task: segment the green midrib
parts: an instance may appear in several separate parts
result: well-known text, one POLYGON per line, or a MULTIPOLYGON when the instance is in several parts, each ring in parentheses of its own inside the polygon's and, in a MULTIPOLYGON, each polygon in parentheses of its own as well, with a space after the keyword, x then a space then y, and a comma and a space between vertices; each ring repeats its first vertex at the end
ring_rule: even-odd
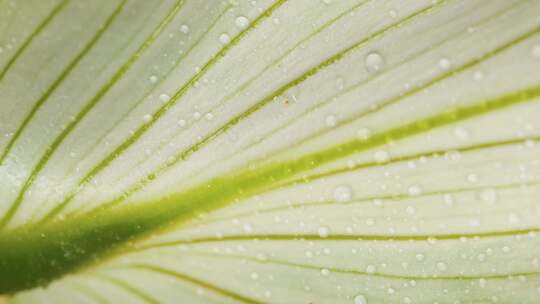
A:
POLYGON ((44 284, 62 275, 103 260, 122 251, 118 246, 146 235, 159 229, 164 229, 173 222, 177 224, 193 218, 197 214, 210 211, 227 206, 235 201, 271 188, 274 184, 309 170, 355 153, 426 132, 430 130, 531 100, 540 97, 540 85, 538 85, 489 100, 480 101, 468 106, 454 109, 407 124, 373 136, 366 140, 355 139, 314 153, 307 154, 292 160, 261 165, 254 170, 240 171, 234 174, 215 179, 207 183, 178 194, 157 201, 97 211, 83 216, 75 216, 62 221, 51 222, 37 230, 30 226, 0 234, 0 293, 10 293, 44 284))

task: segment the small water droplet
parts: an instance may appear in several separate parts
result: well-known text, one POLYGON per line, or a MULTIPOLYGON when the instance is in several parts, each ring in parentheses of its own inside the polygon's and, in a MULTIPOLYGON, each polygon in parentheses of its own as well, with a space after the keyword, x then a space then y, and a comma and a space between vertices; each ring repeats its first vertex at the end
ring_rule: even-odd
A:
POLYGON ((361 129, 357 130, 356 135, 359 139, 363 140, 367 140, 371 135, 371 130, 370 130, 366 128, 359 128, 361 129))
POLYGON ((409 195, 413 196, 420 195, 422 192, 422 188, 420 186, 416 185, 413 185, 409 187, 408 190, 409 195))
POLYGON ((473 76, 474 80, 479 81, 483 79, 484 77, 484 76, 483 72, 479 71, 475 71, 477 72, 474 72, 473 76))
POLYGON ((201 117, 202 116, 200 112, 196 111, 198 112, 194 112, 193 114, 193 118, 196 120, 199 120, 201 117))
POLYGON ((480 199, 486 203, 490 205, 494 204, 496 202, 497 198, 497 191, 491 188, 487 188, 489 189, 485 189, 480 192, 480 199))
POLYGON ((186 125, 186 121, 183 119, 179 119, 181 120, 178 120, 177 124, 181 127, 184 127, 186 125))
POLYGON ((258 273, 254 272, 252 274, 251 272, 250 278, 253 280, 257 280, 259 277, 258 273))
POLYGON ((438 64, 440 69, 443 70, 447 70, 451 67, 451 63, 449 59, 447 58, 441 58, 438 64))
POLYGON ((212 120, 214 117, 214 115, 210 112, 209 112, 205 114, 205 118, 208 120, 212 120))
POLYGON ((336 115, 328 115, 325 120, 325 122, 328 128, 329 127, 334 127, 336 125, 337 121, 336 117, 334 116, 336 115))
POLYGON ((185 34, 189 33, 190 29, 189 26, 188 26, 184 24, 180 26, 180 31, 185 34))
POLYGON ((166 102, 170 100, 170 96, 167 94, 161 94, 160 93, 159 98, 162 102, 166 102))
POLYGON ((538 58, 540 59, 540 44, 538 44, 534 46, 533 47, 531 51, 531 55, 532 53, 533 57, 538 58))
POLYGON ((374 153, 374 157, 375 161, 379 163, 383 163, 389 161, 390 157, 389 153, 387 151, 383 150, 379 150, 374 153))
POLYGON ((143 116, 143 120, 147 123, 148 123, 152 120, 153 116, 151 114, 147 114, 143 116))
POLYGON ((222 33, 219 37, 219 42, 223 44, 228 44, 230 41, 230 36, 226 33, 222 33))
POLYGON ((158 81, 158 77, 154 75, 153 75, 149 77, 150 82, 152 83, 156 83, 158 81))
POLYGON ((397 17, 397 11, 393 9, 389 10, 389 13, 390 17, 395 18, 397 17))
POLYGON ((441 271, 443 271, 447 270, 447 265, 443 262, 438 262, 436 265, 437 269, 441 271))
POLYGON ((325 276, 329 275, 330 272, 329 269, 324 268, 322 269, 321 270, 321 274, 325 276))
POLYGON ((374 268, 376 267, 372 265, 368 265, 366 268, 366 273, 370 274, 374 273, 376 268, 374 268))
POLYGON ((236 26, 242 29, 244 29, 248 27, 249 23, 250 22, 248 18, 244 16, 238 16, 235 21, 236 26))
POLYGON ((341 91, 342 90, 344 89, 345 85, 344 79, 340 77, 339 76, 336 80, 336 85, 337 89, 341 91))
POLYGON ((367 71, 371 73, 380 71, 384 66, 385 63, 384 59, 379 53, 375 52, 371 52, 366 55, 365 60, 365 64, 367 71))
POLYGON ((364 295, 359 294, 354 297, 354 304, 368 304, 367 299, 364 295))
POLYGON ((415 259, 416 257, 416 260, 421 262, 422 261, 426 258, 425 257, 424 255, 419 253, 420 254, 416 254, 415 259))
POLYGON ((345 185, 341 185, 341 186, 336 187, 333 193, 333 195, 334 199, 338 202, 347 202, 351 200, 352 198, 352 190, 349 186, 345 185))
POLYGON ((318 231, 318 235, 322 238, 325 238, 329 236, 330 231, 328 227, 322 226, 320 227, 319 227, 317 231, 318 231))

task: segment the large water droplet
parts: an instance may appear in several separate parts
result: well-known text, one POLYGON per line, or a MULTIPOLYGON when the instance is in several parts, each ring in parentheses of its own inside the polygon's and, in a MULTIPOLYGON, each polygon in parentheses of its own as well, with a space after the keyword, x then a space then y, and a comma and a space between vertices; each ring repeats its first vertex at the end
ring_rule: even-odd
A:
POLYGON ((384 66, 385 62, 384 59, 379 53, 375 52, 371 52, 366 55, 365 60, 365 64, 367 71, 372 73, 380 71, 384 66))

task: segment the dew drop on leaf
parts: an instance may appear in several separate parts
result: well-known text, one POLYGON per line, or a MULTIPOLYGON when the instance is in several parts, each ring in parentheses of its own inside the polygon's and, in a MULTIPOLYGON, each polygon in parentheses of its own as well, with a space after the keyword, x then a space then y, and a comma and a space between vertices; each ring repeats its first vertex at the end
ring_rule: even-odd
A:
POLYGON ((230 41, 230 36, 226 33, 222 33, 219 37, 219 42, 223 44, 228 44, 230 41))
POLYGON ((349 186, 345 185, 341 185, 341 186, 336 187, 333 193, 333 196, 336 202, 347 202, 351 200, 352 198, 352 190, 349 186))
POLYGON ((238 16, 235 20, 235 22, 236 26, 242 29, 246 29, 249 24, 249 19, 247 17, 243 16, 238 16))
POLYGON ((379 53, 375 52, 371 52, 366 55, 365 60, 365 64, 367 71, 372 73, 380 71, 384 66, 385 62, 384 59, 379 53))
POLYGON ((158 77, 154 75, 153 75, 149 77, 150 82, 152 83, 156 83, 158 81, 158 77))
POLYGON ((322 238, 324 238, 328 237, 330 232, 329 228, 325 226, 320 226, 322 227, 319 227, 317 231, 318 231, 318 235, 322 238))
POLYGON ((440 69, 445 71, 451 68, 451 63, 449 59, 445 58, 441 58, 439 61, 438 65, 440 69))
POLYGON ((153 117, 152 116, 151 114, 147 114, 143 116, 143 120, 147 123, 151 121, 153 117))
POLYGON ((162 102, 166 102, 170 100, 170 96, 167 94, 161 94, 160 93, 159 98, 162 102))
POLYGON ((532 53, 533 57, 540 59, 540 44, 538 44, 534 46, 533 47, 531 51, 531 55, 532 53))
POLYGON ((180 31, 185 34, 189 33, 190 29, 189 26, 188 26, 184 24, 185 25, 181 25, 180 27, 180 31))
POLYGON ((359 294, 354 297, 354 304, 367 304, 367 298, 363 295, 359 294))

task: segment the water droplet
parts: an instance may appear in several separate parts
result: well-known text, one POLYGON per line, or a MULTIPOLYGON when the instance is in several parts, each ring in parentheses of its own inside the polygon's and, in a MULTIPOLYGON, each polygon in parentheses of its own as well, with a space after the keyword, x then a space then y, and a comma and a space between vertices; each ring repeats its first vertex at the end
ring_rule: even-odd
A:
POLYGON ((436 265, 437 269, 441 271, 443 271, 447 270, 447 265, 443 262, 438 262, 436 265))
POLYGON ((205 118, 208 120, 212 120, 214 117, 214 115, 210 112, 209 112, 205 114, 205 118))
POLYGON ((143 116, 143 120, 147 123, 148 123, 152 120, 153 116, 151 114, 147 114, 143 116))
POLYGON ((244 16, 238 16, 235 21, 236 26, 242 29, 244 29, 248 27, 249 23, 250 22, 248 18, 244 16))
POLYGON ((340 77, 339 76, 336 80, 336 85, 337 89, 341 91, 342 90, 344 89, 345 85, 344 79, 340 77))
POLYGON ((444 70, 448 70, 451 66, 451 63, 449 59, 445 58, 441 58, 438 64, 440 69, 444 70))
POLYGON ((325 276, 329 275, 330 271, 328 269, 324 268, 322 269, 321 270, 321 274, 325 276))
POLYGON ((393 9, 389 10, 389 13, 390 17, 395 18, 397 17, 397 11, 393 9))
POLYGON ((490 188, 486 189, 485 189, 480 192, 480 199, 486 203, 490 205, 494 204, 496 202, 497 198, 497 193, 494 189, 490 188))
POLYGON ((354 297, 354 304, 368 304, 366 297, 363 295, 359 294, 354 297))
POLYGON ((186 125, 186 121, 182 119, 178 120, 177 124, 181 127, 184 127, 186 125))
POLYGON ((352 190, 349 186, 345 185, 341 185, 341 186, 336 187, 333 193, 333 195, 334 199, 338 202, 347 202, 351 200, 352 198, 352 190))
POLYGON ((416 254, 415 259, 416 257, 416 260, 421 262, 422 261, 426 258, 425 257, 424 255, 419 253, 420 254, 416 254))
POLYGON ((531 51, 531 55, 532 53, 533 57, 538 58, 540 59, 540 44, 538 44, 534 46, 533 47, 531 51))
POLYGON ((366 268, 366 273, 371 274, 375 272, 375 266, 371 265, 368 265, 366 268))
POLYGON ((195 120, 199 120, 201 117, 201 113, 199 112, 195 112, 193 113, 193 117, 195 120))
POLYGON ((336 115, 328 115, 325 120, 326 125, 329 127, 334 127, 336 125, 337 121, 336 117, 334 116, 336 115))
POLYGON ((385 62, 384 63, 384 59, 379 53, 375 52, 369 52, 365 58, 365 64, 367 71, 372 73, 380 71, 384 66, 385 62))
POLYGON ((320 227, 319 227, 317 231, 318 231, 318 235, 322 238, 325 238, 329 236, 330 231, 328 227, 322 226, 320 227))
POLYGON ((374 153, 374 158, 376 162, 381 163, 387 162, 390 158, 390 156, 388 152, 384 150, 379 150, 374 153))
POLYGON ((394 294, 395 292, 395 290, 391 287, 390 286, 387 290, 387 293, 390 294, 394 294))
POLYGON ((166 102, 170 100, 170 96, 167 94, 161 94, 160 93, 159 98, 162 102, 166 102))
POLYGON ((409 195, 413 196, 420 195, 422 192, 422 188, 420 186, 416 185, 413 185, 409 187, 408 190, 409 195))
POLYGON ((254 272, 250 274, 250 276, 252 280, 257 280, 259 277, 258 273, 254 272))
POLYGON ((456 127, 454 131, 454 133, 457 139, 464 141, 468 140, 469 138, 469 134, 468 130, 462 127, 456 127))
POLYGON ((356 133, 357 137, 362 140, 367 140, 371 135, 371 130, 370 130, 366 128, 360 128, 356 133))
POLYGON ((184 24, 185 25, 181 25, 180 27, 180 31, 185 34, 189 33, 190 29, 189 26, 188 26, 184 24))
POLYGON ((219 42, 223 44, 228 44, 230 41, 230 36, 226 33, 222 33, 219 37, 219 42))
POLYGON ((332 0, 322 0, 323 3, 327 5, 331 4, 332 2, 332 0))
POLYGON ((158 77, 154 75, 153 75, 149 77, 150 82, 152 83, 156 83, 158 81, 158 77))
POLYGON ((474 72, 473 76, 474 80, 479 81, 483 79, 484 77, 484 76, 483 72, 479 71, 475 71, 477 72, 474 72))

